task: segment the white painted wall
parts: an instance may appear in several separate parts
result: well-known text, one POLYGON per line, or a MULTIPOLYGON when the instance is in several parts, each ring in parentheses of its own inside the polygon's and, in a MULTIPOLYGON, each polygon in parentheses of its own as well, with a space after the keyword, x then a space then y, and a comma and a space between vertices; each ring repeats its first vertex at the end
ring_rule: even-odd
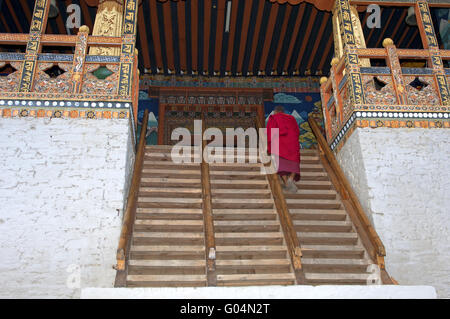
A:
POLYGON ((116 272, 111 268, 115 263, 115 256, 121 225, 122 216, 130 164, 134 159, 129 120, 90 120, 84 119, 0 118, 0 273, 2 278, 0 296, 4 298, 15 297, 79 297, 80 290, 77 286, 77 274, 80 273, 80 287, 113 287, 116 272), (66 285, 71 279, 75 279, 71 288, 66 285))
POLYGON ((387 253, 386 262, 388 272, 402 285, 431 285, 437 288, 438 297, 450 299, 450 142, 450 129, 423 129, 357 128, 337 155, 338 160, 359 198, 363 207, 372 221, 386 248, 387 253))
POLYGON ((234 300, 241 299, 354 299, 436 299, 436 292, 434 288, 429 286, 401 286, 387 285, 357 286, 334 285, 330 286, 325 285, 321 286, 265 286, 243 287, 210 287, 188 288, 115 288, 111 289, 105 288, 86 288, 82 290, 81 299, 190 299, 230 299, 234 300))

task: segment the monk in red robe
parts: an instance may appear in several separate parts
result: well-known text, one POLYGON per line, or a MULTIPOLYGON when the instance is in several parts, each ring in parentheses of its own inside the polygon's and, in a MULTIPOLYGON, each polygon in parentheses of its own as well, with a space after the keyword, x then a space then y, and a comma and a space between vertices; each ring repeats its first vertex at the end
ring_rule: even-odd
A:
POLYGON ((277 106, 274 111, 274 114, 270 116, 267 125, 268 153, 276 156, 278 161, 278 167, 277 171, 284 183, 284 188, 293 193, 297 192, 297 187, 294 182, 300 180, 300 147, 299 138, 300 132, 298 124, 295 118, 291 115, 285 114, 282 106, 277 106), (273 129, 278 127, 278 134, 273 129))

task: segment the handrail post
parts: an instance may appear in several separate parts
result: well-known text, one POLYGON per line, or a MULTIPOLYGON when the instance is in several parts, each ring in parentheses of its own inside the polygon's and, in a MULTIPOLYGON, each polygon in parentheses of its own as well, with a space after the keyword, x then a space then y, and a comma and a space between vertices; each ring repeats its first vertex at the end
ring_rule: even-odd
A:
POLYGON ((131 245, 131 238, 136 215, 136 209, 141 178, 145 152, 146 138, 149 114, 149 109, 145 110, 141 129, 139 143, 135 159, 134 168, 124 216, 117 252, 117 264, 115 268, 117 271, 116 282, 116 286, 126 286, 126 271, 127 266, 126 262, 129 255, 129 249, 131 245))
POLYGON ((216 250, 214 230, 214 223, 212 213, 212 201, 210 177, 210 170, 208 162, 206 162, 203 153, 207 145, 206 140, 203 139, 203 135, 205 128, 204 114, 202 111, 202 125, 201 148, 202 146, 201 159, 202 197, 203 199, 202 204, 204 224, 206 257, 207 269, 207 278, 208 286, 217 286, 216 265, 216 250))
MULTIPOLYGON (((300 245, 288 207, 280 183, 277 173, 267 174, 267 178, 271 189, 276 208, 282 228, 288 250, 294 270, 295 277, 296 277, 297 284, 305 284, 305 277, 303 272, 301 260, 302 254, 300 245)), ((258 116, 256 118, 256 123, 258 130, 265 127, 258 116)))

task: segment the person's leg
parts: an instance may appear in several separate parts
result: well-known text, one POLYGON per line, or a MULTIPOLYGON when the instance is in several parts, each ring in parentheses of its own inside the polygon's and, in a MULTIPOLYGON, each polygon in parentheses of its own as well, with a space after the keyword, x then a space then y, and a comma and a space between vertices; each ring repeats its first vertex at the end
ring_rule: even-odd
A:
POLYGON ((295 181, 294 180, 294 176, 295 178, 296 173, 291 173, 289 176, 289 180, 295 181))
POLYGON ((295 173, 291 173, 289 176, 289 178, 286 184, 289 191, 296 193, 298 191, 297 186, 296 186, 294 181, 295 173))
POLYGON ((281 175, 283 176, 280 176, 284 184, 287 185, 288 181, 288 179, 286 175, 281 175))

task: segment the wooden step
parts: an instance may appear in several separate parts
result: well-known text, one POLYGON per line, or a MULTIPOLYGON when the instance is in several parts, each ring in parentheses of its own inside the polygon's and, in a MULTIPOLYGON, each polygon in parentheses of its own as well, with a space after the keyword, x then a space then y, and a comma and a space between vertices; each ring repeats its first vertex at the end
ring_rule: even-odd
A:
POLYGON ((304 258, 329 258, 340 259, 344 258, 355 259, 360 259, 364 258, 364 248, 352 245, 301 245, 302 253, 304 258))
POLYGON ((273 199, 247 199, 235 198, 231 199, 225 198, 227 199, 215 198, 213 196, 212 203, 213 209, 221 209, 219 208, 228 209, 270 209, 274 207, 273 199))
POLYGON ((159 198, 170 197, 195 198, 198 198, 202 196, 202 190, 199 188, 172 188, 150 187, 141 187, 139 190, 139 197, 155 197, 159 198))
POLYGON ((237 232, 219 233, 219 232, 215 234, 216 240, 216 245, 220 246, 224 246, 226 245, 230 246, 243 245, 241 246, 247 245, 251 246, 258 245, 275 245, 283 243, 283 234, 279 232, 237 232))
POLYGON ((210 163, 209 167, 211 172, 214 171, 226 171, 231 169, 234 171, 260 172, 261 170, 261 164, 255 163, 247 163, 243 164, 235 163, 210 163))
POLYGON ((287 198, 286 201, 287 204, 289 209, 309 209, 307 208, 314 209, 338 209, 342 207, 341 201, 337 200, 311 199, 299 199, 287 198))
POLYGON ((153 169, 158 168, 167 169, 188 170, 196 168, 200 169, 200 163, 182 163, 182 164, 169 161, 168 161, 146 160, 144 157, 144 169, 153 169))
POLYGON ((281 266, 286 265, 290 265, 290 261, 286 259, 252 259, 248 260, 217 260, 216 263, 217 266, 256 266, 273 265, 277 265, 281 266))
POLYGON ((286 199, 315 199, 332 200, 336 199, 337 195, 336 191, 332 190, 321 190, 299 189, 298 188, 297 193, 291 193, 285 192, 284 194, 286 199))
POLYGON ((294 228, 297 232, 352 232, 352 226, 351 222, 347 221, 322 221, 300 220, 293 220, 294 228))
POLYGON ((367 273, 367 269, 368 265, 360 264, 362 265, 354 264, 338 264, 340 263, 334 264, 305 264, 302 259, 302 264, 304 272, 307 273, 340 273, 363 274, 367 273))
POLYGON ((140 196, 138 199, 137 207, 142 208, 202 208, 202 204, 203 202, 202 198, 173 198, 169 197, 165 198, 143 197, 140 196))
POLYGON ((347 216, 346 212, 343 210, 332 209, 328 210, 314 209, 288 209, 291 215, 293 220, 332 220, 341 221, 346 220, 347 216))
POLYGON ((271 192, 267 189, 263 189, 256 192, 254 191, 256 190, 246 189, 212 189, 212 196, 219 197, 222 199, 231 198, 247 198, 251 199, 260 198, 270 198, 271 194, 271 192))
POLYGON ((280 274, 241 274, 221 275, 217 275, 217 285, 231 286, 252 285, 290 285, 295 283, 295 278, 294 274, 290 273, 282 273, 280 274))
POLYGON ((173 237, 171 233, 190 232, 202 232, 204 223, 203 220, 153 220, 144 219, 140 220, 135 220, 135 230, 141 232, 150 232, 150 234, 154 232, 164 232, 168 233, 167 237, 173 237))
POLYGON ((206 286, 206 275, 127 275, 127 286, 130 287, 193 287, 206 286))
POLYGON ((162 219, 195 220, 203 220, 203 214, 202 209, 176 208, 144 208, 140 207, 142 208, 137 208, 136 213, 136 219, 162 219))
POLYGON ((353 281, 351 280, 359 280, 366 281, 367 279, 371 274, 365 273, 310 273, 306 272, 304 277, 308 280, 333 281, 338 280, 342 281, 347 280, 353 281))
POLYGON ((229 221, 230 220, 224 221, 218 221, 214 221, 215 229, 216 233, 221 232, 275 232, 280 231, 280 223, 276 220, 253 220, 247 221, 249 220, 229 221))
MULTIPOLYGON (((205 246, 201 245, 194 246, 194 245, 187 246, 171 245, 154 245, 148 246, 136 245, 132 245, 131 247, 131 251, 136 252, 169 252, 192 251, 190 252, 201 251, 201 252, 205 251, 205 246)), ((147 235, 147 233, 143 233, 143 235, 147 235)))
POLYGON ((216 271, 218 275, 231 274, 256 274, 289 273, 291 265, 290 261, 286 258, 282 259, 252 259, 244 260, 246 259, 229 260, 231 259, 217 260, 216 263, 216 271))
POLYGON ((315 232, 298 232, 297 235, 299 239, 301 245, 305 244, 316 245, 348 245, 357 244, 358 238, 356 233, 352 233, 322 232, 313 233, 315 232))
POLYGON ((307 180, 301 179, 301 180, 295 183, 297 185, 298 189, 332 189, 333 187, 331 182, 326 180, 322 181, 307 180))

